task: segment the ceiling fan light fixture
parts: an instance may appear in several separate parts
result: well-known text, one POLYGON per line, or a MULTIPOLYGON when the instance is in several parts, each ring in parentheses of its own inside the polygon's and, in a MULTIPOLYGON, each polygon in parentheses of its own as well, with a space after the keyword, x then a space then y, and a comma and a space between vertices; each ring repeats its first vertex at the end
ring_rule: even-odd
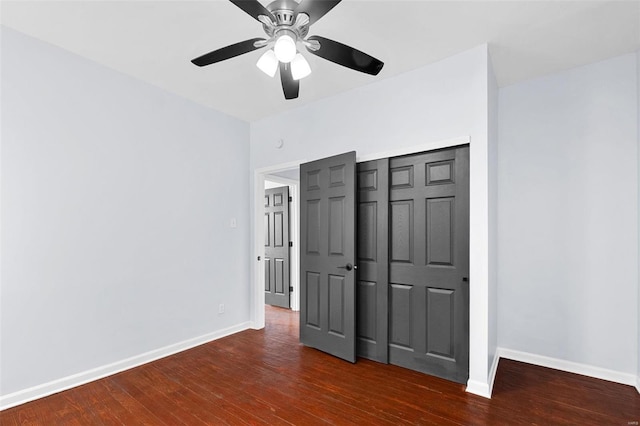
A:
POLYGON ((292 78, 295 80, 299 80, 304 78, 311 74, 311 69, 309 64, 302 54, 297 53, 291 63, 291 68, 292 78))
MULTIPOLYGON (((260 49, 268 49, 257 61, 256 66, 270 77, 274 77, 278 70, 285 100, 298 99, 299 93, 300 79, 307 77, 311 72, 310 64, 298 49, 298 44, 305 47, 308 53, 352 70, 376 76, 384 66, 383 62, 365 53, 336 41, 315 35, 308 36, 310 27, 342 1, 340 0, 271 0, 265 7, 266 0, 228 0, 260 23, 268 38, 253 38, 229 45, 204 54, 190 61, 195 65, 201 67, 227 60, 260 49)), ((349 28, 354 26, 351 22, 347 22, 349 28)))
POLYGON ((287 33, 293 33, 290 31, 286 30, 281 32, 285 33, 280 35, 276 41, 274 48, 275 56, 280 62, 287 63, 291 62, 295 56, 297 52, 296 43, 294 38, 287 33))
POLYGON ((278 68, 279 63, 273 50, 269 49, 259 58, 256 64, 257 67, 266 74, 271 77, 275 77, 274 76, 278 68))

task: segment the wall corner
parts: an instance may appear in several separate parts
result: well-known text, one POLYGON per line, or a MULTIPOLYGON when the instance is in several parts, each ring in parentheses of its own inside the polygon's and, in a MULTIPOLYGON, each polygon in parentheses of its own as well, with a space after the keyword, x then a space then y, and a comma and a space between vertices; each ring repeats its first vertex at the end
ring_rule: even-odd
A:
MULTIPOLYGON (((637 240, 638 248, 638 253, 640 253, 640 48, 636 52, 636 78, 637 100, 637 153, 638 159, 636 172, 637 174, 638 184, 637 188, 638 192, 638 236, 637 240)), ((636 358, 637 356, 636 388, 640 394, 640 312, 640 262, 638 263, 637 282, 637 298, 638 300, 636 313, 637 319, 637 327, 636 332, 637 343, 636 358)))

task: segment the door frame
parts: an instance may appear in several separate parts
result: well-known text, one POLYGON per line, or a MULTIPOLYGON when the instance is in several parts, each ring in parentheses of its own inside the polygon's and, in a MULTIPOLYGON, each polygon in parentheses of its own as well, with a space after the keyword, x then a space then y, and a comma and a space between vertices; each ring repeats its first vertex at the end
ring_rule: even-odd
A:
MULTIPOLYGON (((261 329, 265 327, 265 312, 264 293, 265 289, 264 266, 265 249, 264 244, 264 215, 265 179, 275 182, 273 174, 297 168, 307 160, 299 160, 277 165, 256 169, 253 174, 254 181, 253 192, 254 221, 252 238, 253 242, 253 250, 251 262, 251 274, 252 280, 249 287, 251 324, 252 329, 261 329), (265 178, 269 174, 269 180, 265 178), (257 258, 262 259, 257 262, 257 258)), ((296 276, 293 292, 293 296, 290 300, 292 309, 299 310, 299 256, 297 248, 299 244, 299 224, 296 218, 296 224, 290 223, 290 232, 295 226, 294 237, 291 236, 294 246, 290 254, 291 274, 295 272, 296 276)), ((295 216, 299 218, 299 187, 298 182, 283 178, 278 179, 290 181, 285 184, 293 186, 293 208, 295 216)))

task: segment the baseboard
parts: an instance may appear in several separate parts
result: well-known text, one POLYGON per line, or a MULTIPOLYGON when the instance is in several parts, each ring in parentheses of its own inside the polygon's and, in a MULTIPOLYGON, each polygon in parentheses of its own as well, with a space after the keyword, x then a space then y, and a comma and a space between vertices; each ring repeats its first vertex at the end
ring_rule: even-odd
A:
POLYGON ((249 328, 255 330, 260 330, 265 328, 265 323, 259 323, 255 321, 251 321, 250 323, 249 321, 249 328))
POLYGON ((504 358, 559 370, 591 377, 632 386, 638 387, 638 379, 635 375, 584 364, 549 357, 530 353, 503 348, 498 348, 497 354, 500 358, 504 358))
POLYGON ((468 380, 466 388, 466 392, 481 396, 490 399, 492 395, 492 391, 499 361, 498 353, 496 353, 493 360, 491 368, 489 372, 487 384, 482 382, 474 380, 468 380))
POLYGON ((636 383, 635 385, 636 389, 640 395, 640 376, 637 376, 636 379, 636 383))
POLYGON ((496 376, 499 363, 500 357, 498 350, 496 348, 496 354, 495 352, 494 357, 491 368, 489 372, 489 378, 488 376, 489 384, 489 390, 491 396, 493 388, 495 382, 495 378, 496 376))
POLYGON ((486 398, 491 399, 491 391, 489 383, 485 383, 470 379, 467 381, 466 392, 470 393, 486 398))
POLYGON ((12 393, 0 397, 0 410, 6 409, 81 385, 163 358, 224 337, 249 329, 250 323, 246 322, 231 327, 177 343, 116 362, 39 385, 12 393))

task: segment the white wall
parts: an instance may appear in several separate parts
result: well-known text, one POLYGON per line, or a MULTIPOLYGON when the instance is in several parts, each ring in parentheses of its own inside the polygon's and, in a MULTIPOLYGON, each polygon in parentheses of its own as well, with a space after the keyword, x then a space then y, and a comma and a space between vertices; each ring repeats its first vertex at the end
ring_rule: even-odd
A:
MULTIPOLYGON (((258 121, 251 123, 251 170, 297 160, 311 160, 355 149, 360 157, 398 147, 411 146, 466 135, 486 137, 486 101, 486 58, 482 59, 483 48, 477 48, 429 66, 388 79, 377 80, 373 77, 369 85, 258 121), (279 150, 274 144, 278 139, 284 139, 284 146, 279 150)), ((312 73, 312 78, 323 78, 312 73)), ((304 83, 300 94, 304 95, 304 83)))
POLYGON ((623 376, 635 374, 638 348, 638 109, 636 57, 631 54, 503 88, 499 95, 499 192, 498 215, 499 291, 498 295, 499 345, 504 348, 619 372, 623 376))
POLYGON ((0 392, 4 396, 183 341, 242 324, 249 320, 248 294, 249 272, 249 172, 249 125, 187 101, 12 30, 2 28, 2 72, 1 313, 0 392), (230 218, 236 217, 239 227, 230 229, 230 218), (218 304, 226 304, 225 314, 218 315, 218 304))
MULTIPOLYGON (((487 176, 488 90, 487 68, 488 58, 487 46, 481 46, 432 65, 388 79, 375 80, 369 85, 286 112, 251 124, 251 141, 250 168, 254 170, 291 162, 308 161, 356 149, 359 158, 378 153, 463 136, 471 136, 471 246, 477 248, 471 255, 471 342, 470 381, 485 387, 482 392, 488 393, 488 314, 487 310, 488 262, 488 180, 487 176), (277 149, 274 142, 284 139, 284 148, 277 149)), ((312 74, 312 78, 323 78, 312 74)), ((304 96, 304 82, 301 89, 304 96)))

